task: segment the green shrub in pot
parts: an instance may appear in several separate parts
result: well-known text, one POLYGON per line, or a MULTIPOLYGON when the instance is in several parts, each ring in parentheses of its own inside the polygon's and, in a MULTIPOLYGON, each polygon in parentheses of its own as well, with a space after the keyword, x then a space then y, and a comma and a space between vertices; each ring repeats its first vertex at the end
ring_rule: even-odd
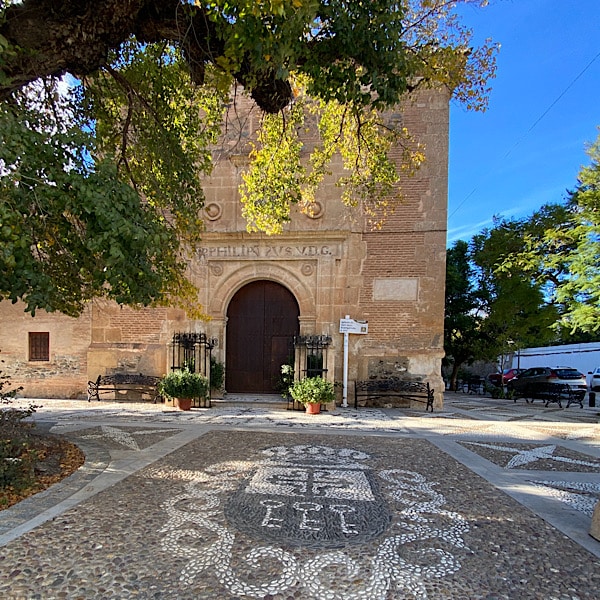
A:
POLYGON ((290 386, 289 390, 290 394, 294 400, 302 404, 319 403, 323 404, 335 401, 334 383, 320 377, 308 377, 296 381, 290 386))
POLYGON ((199 373, 193 373, 186 369, 173 371, 164 376, 159 383, 158 389, 161 395, 171 399, 180 398, 205 398, 208 392, 209 385, 208 378, 199 373))

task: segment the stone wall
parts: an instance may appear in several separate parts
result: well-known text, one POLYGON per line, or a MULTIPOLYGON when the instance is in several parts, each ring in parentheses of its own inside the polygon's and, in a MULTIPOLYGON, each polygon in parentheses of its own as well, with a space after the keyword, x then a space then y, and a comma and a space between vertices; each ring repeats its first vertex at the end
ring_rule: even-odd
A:
MULTIPOLYGON (((189 275, 199 290, 199 299, 211 320, 206 323, 188 320, 183 311, 167 309, 135 310, 104 302, 94 302, 79 320, 39 312, 34 319, 24 314, 21 305, 0 304, 2 323, 12 323, 0 333, 0 348, 7 372, 13 374, 16 382, 24 385, 27 396, 85 396, 86 381, 105 373, 128 372, 161 375, 168 370, 168 345, 175 331, 203 332, 220 340, 214 354, 223 363, 226 357, 227 308, 234 294, 249 282, 263 279, 277 282, 291 290, 300 308, 300 335, 329 334, 333 341, 327 363, 333 378, 341 382, 343 337, 339 332, 339 320, 345 316, 368 321, 369 335, 350 335, 349 379, 363 379, 391 372, 429 381, 437 391, 436 404, 440 406, 443 387, 440 366, 443 353, 443 328, 448 149, 448 94, 429 90, 407 103, 399 118, 425 147, 427 161, 415 177, 402 181, 403 200, 387 218, 381 230, 372 230, 358 208, 351 209, 343 205, 334 179, 343 171, 339 162, 308 216, 293 207, 291 220, 280 237, 248 233, 242 217, 238 189, 246 162, 241 145, 234 143, 233 126, 228 129, 231 139, 223 141, 213 175, 206 181, 205 230, 201 247, 189 262, 189 275), (27 361, 27 335, 29 331, 50 331, 51 360, 44 364, 27 361)), ((253 127, 251 119, 243 124, 246 129, 253 127)))
POLYGON ((1 302, 0 307, 0 314, 2 325, 0 332, 0 358, 3 362, 0 367, 4 374, 11 377, 11 387, 23 386, 23 395, 34 398, 47 398, 58 397, 75 398, 84 396, 87 380, 87 351, 90 343, 91 321, 91 310, 86 310, 80 318, 76 319, 57 314, 49 314, 39 310, 34 317, 24 311, 24 304, 18 303, 1 302), (49 361, 29 361, 29 332, 47 332, 49 336, 49 361))
POLYGON ((443 387, 440 364, 443 356, 443 326, 445 291, 445 248, 446 244, 448 147, 448 99, 444 94, 432 92, 421 96, 406 105, 403 115, 403 123, 426 147, 426 161, 415 177, 406 180, 403 185, 404 200, 388 218, 381 231, 364 231, 362 238, 367 246, 367 256, 362 270, 363 282, 360 292, 357 318, 369 320, 369 335, 355 348, 358 359, 357 378, 362 379, 374 376, 373 365, 396 364, 407 370, 405 376, 429 381, 436 390, 436 401, 440 404, 443 387))

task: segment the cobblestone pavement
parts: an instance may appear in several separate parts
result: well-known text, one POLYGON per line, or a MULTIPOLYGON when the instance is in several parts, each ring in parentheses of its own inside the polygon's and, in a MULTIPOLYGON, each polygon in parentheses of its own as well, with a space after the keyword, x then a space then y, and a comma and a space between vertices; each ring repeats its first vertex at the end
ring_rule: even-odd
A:
POLYGON ((600 543, 588 535, 593 507, 600 498, 600 409, 574 406, 566 409, 458 394, 446 394, 444 411, 347 409, 310 416, 258 398, 245 403, 225 403, 184 413, 156 404, 45 400, 35 416, 40 426, 65 435, 85 450, 86 464, 68 479, 0 514, 0 599, 84 599, 88 598, 322 600, 458 599, 507 599, 598 600, 600 587, 600 543))

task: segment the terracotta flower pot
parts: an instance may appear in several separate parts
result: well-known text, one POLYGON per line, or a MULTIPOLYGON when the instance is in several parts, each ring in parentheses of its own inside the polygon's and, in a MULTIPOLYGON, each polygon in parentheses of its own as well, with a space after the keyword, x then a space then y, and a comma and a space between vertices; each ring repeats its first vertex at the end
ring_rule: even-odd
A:
POLYGON ((320 414, 321 404, 317 402, 318 403, 306 403, 305 405, 305 409, 307 414, 320 414))
POLYGON ((181 410, 185 411, 189 411, 191 410, 192 400, 191 398, 176 398, 176 406, 181 410))

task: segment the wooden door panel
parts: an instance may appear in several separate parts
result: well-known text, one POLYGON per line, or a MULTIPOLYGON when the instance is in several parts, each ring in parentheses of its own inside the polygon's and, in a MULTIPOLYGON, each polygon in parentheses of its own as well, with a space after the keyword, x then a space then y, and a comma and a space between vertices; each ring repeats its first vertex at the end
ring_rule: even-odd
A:
POLYGON ((298 321, 299 311, 295 298, 287 289, 276 283, 268 281, 257 281, 249 284, 240 289, 233 298, 228 307, 226 373, 226 389, 230 392, 274 392, 278 381, 280 367, 287 359, 293 336, 297 334, 299 329, 298 321))
POLYGON ((275 383, 276 386, 279 381, 281 369, 281 365, 285 364, 290 362, 290 358, 293 358, 293 349, 291 343, 292 341, 289 336, 274 336, 271 340, 270 364, 269 365, 270 376, 275 383), (292 353, 290 357, 290 352, 292 353))

